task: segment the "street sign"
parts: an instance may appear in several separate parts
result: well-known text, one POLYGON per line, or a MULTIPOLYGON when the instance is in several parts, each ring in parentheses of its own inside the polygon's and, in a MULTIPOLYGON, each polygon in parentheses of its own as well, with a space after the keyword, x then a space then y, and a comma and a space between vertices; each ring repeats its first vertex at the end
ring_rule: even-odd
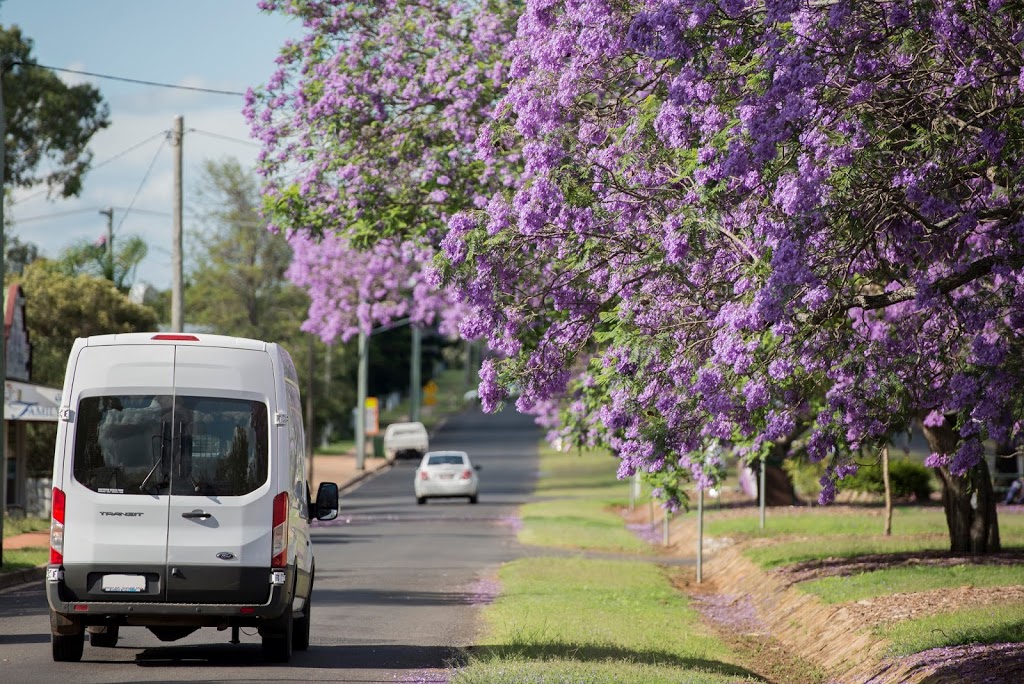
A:
POLYGON ((423 388, 423 405, 432 406, 436 404, 437 400, 438 385, 431 379, 423 388))
POLYGON ((365 405, 365 435, 374 436, 379 434, 379 403, 377 397, 367 397, 365 405))

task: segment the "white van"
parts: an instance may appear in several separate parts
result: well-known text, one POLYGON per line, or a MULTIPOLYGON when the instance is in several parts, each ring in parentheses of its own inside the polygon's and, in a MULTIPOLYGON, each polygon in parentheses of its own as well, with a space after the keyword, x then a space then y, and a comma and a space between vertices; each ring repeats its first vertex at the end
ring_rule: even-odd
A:
POLYGON ((322 483, 315 502, 311 500, 305 462, 305 440, 296 370, 287 352, 276 343, 204 334, 131 333, 76 339, 67 366, 54 460, 50 558, 46 581, 54 661, 80 661, 87 630, 92 646, 115 646, 121 626, 147 626, 162 642, 180 639, 203 627, 231 628, 234 643, 241 627, 258 628, 265 658, 280 662, 308 646, 315 565, 308 524, 313 519, 330 520, 338 514, 338 486, 322 483))
POLYGON ((407 456, 419 459, 429 450, 429 438, 425 426, 420 422, 400 422, 388 424, 383 437, 383 446, 387 460, 393 461, 397 458, 402 458, 407 456))

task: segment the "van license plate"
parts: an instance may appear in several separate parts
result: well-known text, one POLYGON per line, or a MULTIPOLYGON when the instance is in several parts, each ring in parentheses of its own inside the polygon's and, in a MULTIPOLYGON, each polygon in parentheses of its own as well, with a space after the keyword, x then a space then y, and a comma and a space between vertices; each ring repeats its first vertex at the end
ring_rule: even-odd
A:
POLYGON ((141 575, 110 574, 106 575, 102 578, 102 590, 106 592, 119 592, 136 593, 145 591, 146 587, 146 578, 141 575))

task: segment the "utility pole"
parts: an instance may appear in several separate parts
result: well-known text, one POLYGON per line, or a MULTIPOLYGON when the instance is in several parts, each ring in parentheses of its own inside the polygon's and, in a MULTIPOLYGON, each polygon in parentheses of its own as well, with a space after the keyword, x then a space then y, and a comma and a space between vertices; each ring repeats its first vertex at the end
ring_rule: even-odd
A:
POLYGON ((422 403, 421 394, 422 390, 421 367, 422 329, 413 323, 411 332, 412 336, 410 371, 410 421, 420 421, 420 408, 422 403))
POLYGON ((183 332, 183 284, 182 251, 183 247, 182 230, 182 158, 183 136, 183 117, 179 115, 174 118, 174 123, 171 135, 171 145, 174 151, 174 172, 172 240, 172 282, 171 305, 171 332, 183 332))
POLYGON ((99 210, 99 214, 106 216, 107 220, 106 235, 106 256, 107 260, 105 268, 107 278, 112 282, 114 281, 113 239, 113 210, 111 206, 104 210, 99 210))
POLYGON ((309 337, 307 386, 305 407, 305 433, 307 454, 309 465, 308 472, 309 486, 315 490, 314 469, 314 447, 313 443, 314 423, 313 403, 314 381, 314 353, 315 349, 314 338, 311 333, 309 337))
POLYGON ((359 472, 365 469, 366 407, 368 376, 368 342, 369 334, 361 329, 358 336, 358 357, 357 388, 355 438, 356 436, 356 467, 359 472))
MULTIPOLYGON (((3 529, 6 516, 7 486, 7 449, 6 418, 6 329, 0 325, 0 379, 4 387, 4 400, 0 418, 0 465, 2 469, 0 476, 0 568, 3 564, 3 529)), ((5 56, 0 59, 0 287, 4 281, 5 259, 4 212, 5 164, 6 118, 3 96, 2 78, 10 66, 9 57, 5 56)))

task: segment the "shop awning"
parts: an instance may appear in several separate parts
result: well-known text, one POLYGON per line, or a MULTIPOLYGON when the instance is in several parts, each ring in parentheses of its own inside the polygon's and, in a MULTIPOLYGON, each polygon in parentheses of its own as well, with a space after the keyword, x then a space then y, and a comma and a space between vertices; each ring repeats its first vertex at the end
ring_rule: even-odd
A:
POLYGON ((61 396, 61 390, 13 380, 7 380, 5 389, 4 419, 9 420, 34 421, 47 421, 54 422, 58 421, 61 396))

